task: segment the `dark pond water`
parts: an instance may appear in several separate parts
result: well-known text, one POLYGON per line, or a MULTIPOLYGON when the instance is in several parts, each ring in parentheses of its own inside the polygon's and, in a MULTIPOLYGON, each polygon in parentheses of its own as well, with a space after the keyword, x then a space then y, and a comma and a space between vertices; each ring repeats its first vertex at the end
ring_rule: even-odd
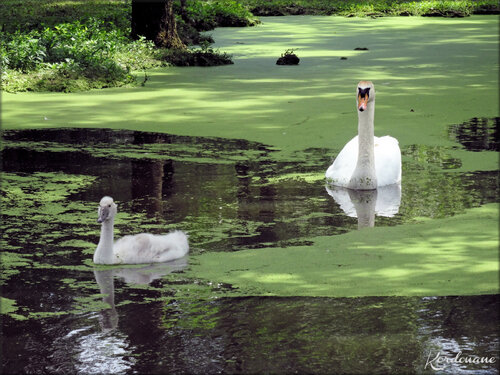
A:
MULTIPOLYGON (((499 300, 494 296, 474 296, 468 297, 414 298, 385 298, 379 297, 355 299, 305 298, 236 298, 211 301, 178 301, 174 303, 152 302, 147 304, 131 303, 108 310, 41 319, 32 319, 16 323, 7 320, 4 332, 8 345, 3 369, 29 373, 189 373, 359 373, 364 374, 387 373, 458 373, 491 374, 498 370, 497 365, 433 364, 444 369, 435 371, 426 363, 440 353, 444 357, 453 358, 461 351, 464 358, 477 355, 498 358, 498 320, 494 318, 498 312, 499 300), (118 328, 111 330, 102 323, 112 320, 105 315, 117 314, 114 319, 118 328)), ((114 299, 127 298, 130 292, 138 294, 143 292, 118 284, 114 299)))
POLYGON ((500 120, 499 116, 494 118, 474 118, 461 124, 454 125, 449 128, 449 133, 452 139, 454 139, 463 145, 468 151, 483 151, 487 150, 494 151, 500 151, 500 142, 498 134, 498 130, 500 126, 500 120))
MULTIPOLYGON (((2 287, 3 305, 2 326, 4 335, 2 369, 4 373, 260 373, 264 372, 307 373, 342 373, 435 372, 427 362, 435 357, 498 356, 498 296, 365 298, 208 298, 212 290, 232 287, 228 285, 206 286, 192 280, 193 297, 177 297, 176 286, 160 276, 183 270, 187 261, 138 269, 94 268, 91 260, 100 229, 96 221, 96 206, 102 195, 110 195, 120 204, 116 229, 121 235, 139 230, 161 233, 177 227, 190 233, 191 253, 309 244, 313 236, 341 234, 365 225, 396 225, 411 221, 416 217, 447 217, 498 199, 497 171, 469 173, 453 172, 462 162, 451 157, 445 148, 414 145, 403 150, 403 183, 401 189, 382 193, 372 198, 374 215, 364 218, 360 197, 325 188, 323 174, 331 160, 330 150, 310 149, 296 155, 293 160, 283 160, 277 152, 266 145, 244 141, 98 129, 4 131, 2 149, 2 287)), ((499 364, 471 364, 455 362, 447 363, 437 373, 497 373, 499 364)))

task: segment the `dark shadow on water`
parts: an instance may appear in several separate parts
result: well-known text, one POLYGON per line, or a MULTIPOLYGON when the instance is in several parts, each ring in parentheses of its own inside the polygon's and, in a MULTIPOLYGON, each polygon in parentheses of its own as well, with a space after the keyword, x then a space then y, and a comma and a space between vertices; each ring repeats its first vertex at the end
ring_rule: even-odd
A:
POLYGON ((464 146, 468 151, 500 151, 500 146, 498 134, 498 130, 500 125, 500 117, 496 117, 492 118, 473 118, 461 124, 450 125, 448 132, 451 139, 455 140, 464 146))
POLYGON ((77 147, 95 146, 128 145, 163 144, 196 145, 201 150, 207 150, 220 152, 229 151, 237 152, 240 150, 253 150, 270 152, 269 148, 262 144, 245 140, 237 139, 210 138, 202 137, 193 137, 169 134, 122 130, 73 128, 60 128, 56 129, 42 129, 44 130, 31 129, 19 131, 5 131, 2 133, 4 140, 14 142, 18 141, 33 142, 53 142, 70 145, 77 147))

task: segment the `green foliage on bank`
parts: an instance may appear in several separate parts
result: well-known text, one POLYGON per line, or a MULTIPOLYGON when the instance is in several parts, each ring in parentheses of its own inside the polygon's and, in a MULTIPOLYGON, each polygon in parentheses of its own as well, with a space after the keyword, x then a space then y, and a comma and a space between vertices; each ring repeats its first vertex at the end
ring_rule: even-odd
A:
POLYGON ((52 27, 45 27, 40 30, 36 29, 27 32, 17 31, 0 40, 0 62, 3 68, 2 78, 5 91, 70 91, 127 85, 135 82, 135 77, 131 74, 132 70, 137 70, 157 65, 152 42, 142 39, 134 41, 128 38, 125 32, 113 25, 97 19, 92 18, 85 22, 76 21, 69 23, 61 23, 52 27))
MULTIPOLYGON (((43 28, 43 25, 50 27, 63 23, 70 23, 76 20, 85 20, 89 18, 95 18, 114 25, 121 30, 126 31, 130 27, 132 0, 2 0, 0 4, 0 27, 4 33, 12 33, 20 29, 24 31, 43 28)), ((234 0, 186 0, 186 8, 182 11, 180 1, 174 0, 174 8, 177 14, 187 16, 189 23, 199 30, 209 30, 219 26, 249 26, 257 22, 248 8, 238 1, 234 0)))
POLYGON ((177 50, 173 49, 169 50, 162 50, 160 58, 165 61, 175 66, 212 66, 232 64, 231 56, 225 53, 220 53, 212 48, 209 47, 209 43, 203 43, 200 49, 192 50, 177 50))
POLYGON ((498 0, 449 0, 445 1, 431 0, 416 1, 406 0, 271 0, 239 0, 244 5, 254 14, 259 16, 280 15, 300 15, 304 14, 313 15, 369 16, 427 16, 450 17, 464 17, 473 14, 498 14, 500 10, 498 0))
MULTIPOLYGON (((247 7, 234 0, 221 0, 211 1, 187 0, 186 3, 185 15, 187 22, 198 30, 206 31, 214 29, 216 27, 234 27, 253 26, 259 22, 257 18, 249 11, 247 7)), ((176 10, 176 13, 183 14, 179 5, 176 10)))
POLYGON ((90 0, 85 2, 56 0, 32 1, 9 0, 0 4, 1 27, 4 31, 0 43, 0 57, 2 89, 9 92, 30 91, 48 91, 69 92, 100 88, 134 85, 146 82, 137 78, 133 72, 144 71, 153 67, 170 65, 191 66, 208 66, 232 63, 230 56, 207 47, 211 39, 201 37, 199 31, 211 29, 218 26, 250 25, 255 23, 250 12, 233 0, 220 0, 208 3, 195 0, 188 0, 183 11, 177 3, 177 11, 184 16, 177 19, 180 36, 186 44, 202 44, 203 48, 180 51, 169 51, 155 48, 152 42, 144 39, 134 40, 130 39, 131 11, 131 1, 112 1, 90 0))

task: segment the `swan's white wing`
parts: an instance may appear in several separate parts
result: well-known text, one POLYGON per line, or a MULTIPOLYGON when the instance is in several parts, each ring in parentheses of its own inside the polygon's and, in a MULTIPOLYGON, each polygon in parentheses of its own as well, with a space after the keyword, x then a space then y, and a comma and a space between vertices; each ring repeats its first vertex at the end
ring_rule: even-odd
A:
MULTIPOLYGON (((141 259, 151 258, 151 249, 150 234, 141 233, 136 235, 128 235, 121 238, 114 243, 113 247, 113 251, 117 260, 117 263, 126 264, 146 263, 141 259)), ((148 263, 153 261, 147 260, 148 263)))
POLYGON ((326 171, 325 175, 329 182, 334 185, 343 187, 347 187, 348 184, 357 164, 358 152, 358 136, 356 136, 345 145, 336 158, 331 166, 326 171))
POLYGON ((162 262, 166 262, 171 260, 180 258, 187 254, 189 247, 187 237, 182 231, 175 231, 165 235, 155 235, 144 233, 131 236, 125 236, 114 243, 114 252, 117 259, 117 263, 130 264, 162 262))
POLYGON ((401 180, 401 153, 397 139, 389 136, 385 136, 383 137, 375 137, 374 144, 375 166, 378 186, 384 186, 399 183, 401 180))
POLYGON ((164 262, 169 261, 180 258, 184 256, 188 253, 189 249, 188 239, 186 234, 181 231, 175 231, 168 234, 159 236, 153 236, 153 247, 152 249, 156 256, 159 262, 164 262))
MULTIPOLYGON (((401 153, 397 139, 388 136, 382 137, 374 137, 374 147, 375 165, 377 180, 377 186, 383 186, 395 184, 401 182, 401 153)), ((327 170, 325 175, 329 182, 336 186, 347 187, 348 184, 357 164, 358 152, 358 137, 356 136, 344 146, 333 163, 327 170)))

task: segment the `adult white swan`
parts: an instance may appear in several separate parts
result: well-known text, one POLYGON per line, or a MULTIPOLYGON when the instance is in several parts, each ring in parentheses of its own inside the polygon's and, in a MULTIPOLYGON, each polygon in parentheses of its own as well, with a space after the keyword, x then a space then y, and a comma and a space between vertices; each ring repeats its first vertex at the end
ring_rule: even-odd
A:
POLYGON ((113 240, 114 218, 117 212, 117 206, 111 197, 106 196, 101 199, 98 210, 98 222, 102 223, 99 243, 93 257, 94 263, 99 264, 132 264, 165 262, 180 258, 186 255, 189 250, 187 235, 181 231, 174 231, 165 235, 156 235, 145 233, 125 236, 115 242, 113 240))
POLYGON ((375 90, 372 81, 362 81, 358 84, 356 93, 358 114, 358 135, 346 144, 330 167, 326 171, 326 178, 333 185, 359 190, 370 190, 379 187, 399 183, 401 179, 401 154, 398 142, 395 138, 389 136, 379 137, 374 137, 375 90))

